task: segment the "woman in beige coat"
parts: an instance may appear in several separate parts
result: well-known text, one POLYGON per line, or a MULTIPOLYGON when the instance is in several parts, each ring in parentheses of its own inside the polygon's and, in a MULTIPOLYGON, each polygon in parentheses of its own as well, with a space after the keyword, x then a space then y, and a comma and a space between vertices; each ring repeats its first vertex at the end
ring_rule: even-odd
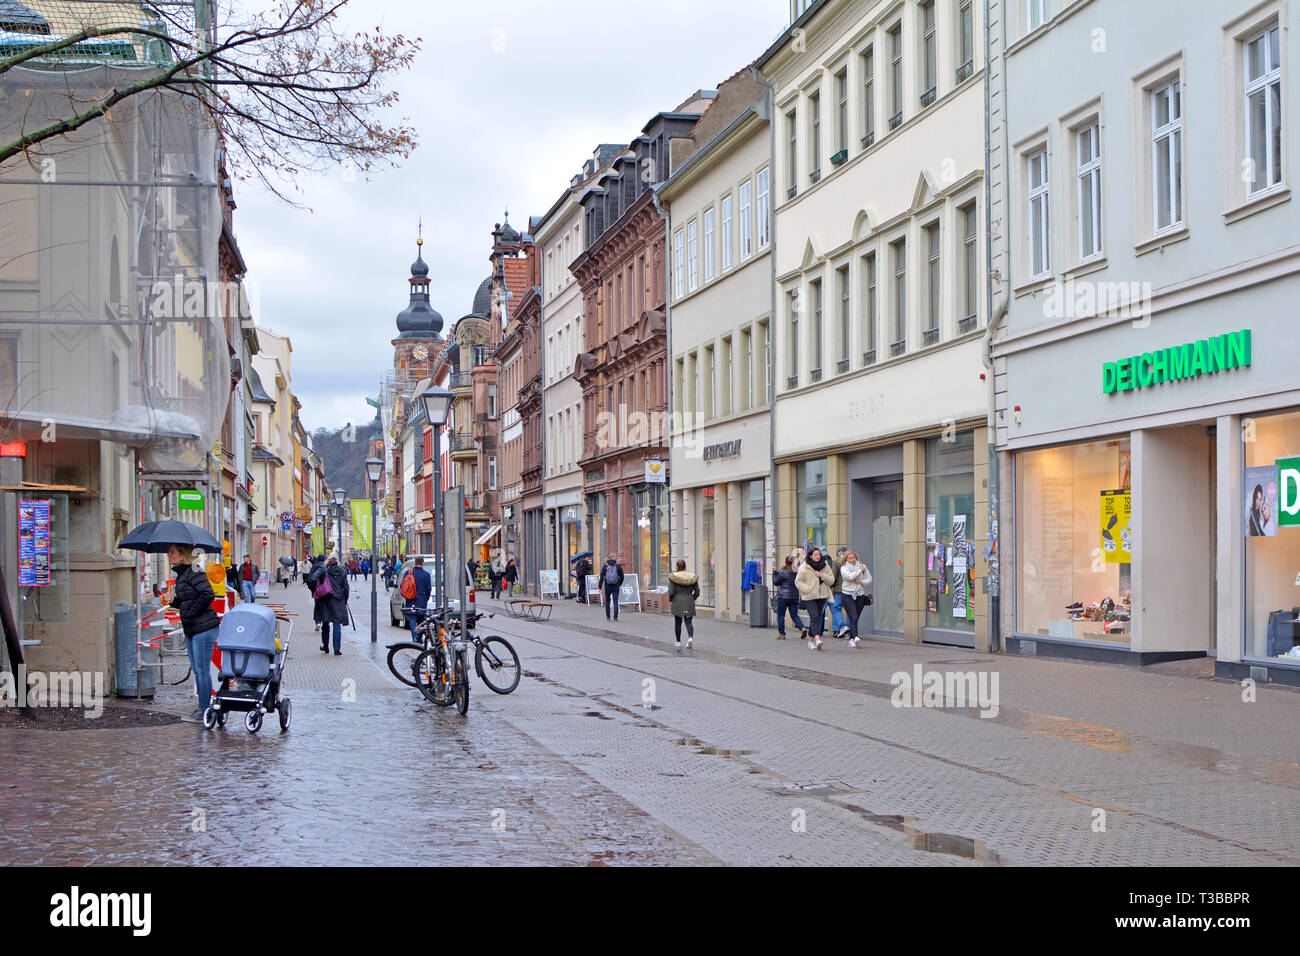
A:
POLYGON ((824 622, 825 605, 831 596, 831 587, 835 579, 835 572, 819 547, 814 547, 796 577, 796 587, 809 612, 810 618, 808 632, 810 649, 821 650, 823 645, 821 638, 824 622))

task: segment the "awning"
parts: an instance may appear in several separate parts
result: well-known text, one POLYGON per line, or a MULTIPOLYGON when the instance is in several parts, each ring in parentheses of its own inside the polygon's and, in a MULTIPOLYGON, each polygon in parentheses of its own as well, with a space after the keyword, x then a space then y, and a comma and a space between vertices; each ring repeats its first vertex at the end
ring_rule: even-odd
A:
POLYGON ((502 526, 498 524, 492 526, 481 536, 474 542, 475 546, 480 546, 486 543, 500 532, 502 526))

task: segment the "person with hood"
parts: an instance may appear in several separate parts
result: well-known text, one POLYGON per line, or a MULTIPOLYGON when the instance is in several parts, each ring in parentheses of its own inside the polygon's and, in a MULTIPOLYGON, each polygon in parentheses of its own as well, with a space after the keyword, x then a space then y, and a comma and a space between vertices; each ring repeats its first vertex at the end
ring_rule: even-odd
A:
POLYGON ((625 578, 624 572, 615 555, 610 555, 603 567, 601 574, 601 582, 604 594, 604 604, 607 620, 611 620, 611 606, 612 608, 612 620, 616 622, 619 618, 619 594, 625 578))
POLYGON ((499 550, 492 555, 489 568, 490 596, 494 599, 501 598, 502 582, 506 567, 502 554, 499 550))
POLYGON ((796 575, 796 588, 809 611, 810 619, 807 632, 809 649, 821 651, 823 643, 820 637, 824 626, 825 609, 830 597, 835 575, 830 562, 819 547, 813 547, 807 560, 796 575))
POLYGON ((211 704, 212 690, 210 667, 219 627, 219 618, 212 606, 215 596, 207 575, 192 564, 191 550, 186 546, 173 544, 169 546, 168 555, 169 564, 176 575, 176 582, 169 605, 178 611, 186 641, 187 656, 195 679, 198 708, 190 715, 190 719, 201 719, 203 711, 211 704))
POLYGON ((869 591, 872 578, 869 570, 860 561, 856 552, 848 551, 840 570, 843 583, 843 601, 846 623, 850 634, 848 644, 852 647, 857 647, 860 641, 858 629, 858 623, 861 613, 870 602, 869 591))
POLYGON ((807 630, 797 614, 800 600, 796 584, 797 571, 795 563, 798 558, 798 552, 793 552, 785 558, 784 565, 773 573, 773 587, 776 592, 778 640, 786 640, 785 619, 787 612, 795 627, 803 634, 807 630))
POLYGON ((245 554, 238 573, 240 582, 241 597, 247 603, 256 603, 256 584, 260 576, 260 568, 252 562, 249 555, 245 554))
POLYGON ((317 565, 308 575, 306 581, 313 590, 317 614, 322 622, 322 637, 321 652, 329 653, 331 626, 333 624, 333 635, 334 653, 341 656, 341 627, 348 622, 349 614, 347 603, 350 591, 347 572, 332 553, 323 565, 317 565), (325 581, 329 584, 328 593, 316 595, 325 581))
POLYGON ((690 650, 693 646, 693 618, 695 614, 695 603, 700 595, 698 576, 687 571, 685 561, 679 559, 676 563, 676 569, 669 577, 669 599, 674 621, 676 644, 676 650, 680 653, 682 647, 681 638, 682 625, 684 621, 687 632, 686 648, 690 650))
MULTIPOLYGON (((322 561, 321 556, 312 556, 309 561, 309 566, 303 575, 303 582, 309 593, 313 593, 314 600, 314 586, 312 575, 321 565, 322 561)), ((314 602, 313 609, 314 630, 319 631, 321 627, 320 607, 319 603, 314 602)))
POLYGON ((518 570, 515 559, 511 556, 508 560, 503 573, 504 589, 505 594, 510 595, 518 579, 518 570))
POLYGON ((574 573, 577 583, 577 600, 581 603, 587 603, 587 577, 592 574, 593 570, 592 562, 585 556, 579 558, 574 567, 574 573))

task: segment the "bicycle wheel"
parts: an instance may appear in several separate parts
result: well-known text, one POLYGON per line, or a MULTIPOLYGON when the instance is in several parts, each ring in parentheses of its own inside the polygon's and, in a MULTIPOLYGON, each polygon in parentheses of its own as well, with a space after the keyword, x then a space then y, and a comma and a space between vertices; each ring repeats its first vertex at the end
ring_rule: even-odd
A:
POLYGON ((414 668, 416 660, 424 649, 423 645, 411 642, 395 643, 390 649, 387 658, 387 663, 390 670, 398 680, 410 687, 418 687, 414 677, 414 668))
POLYGON ((470 688, 464 653, 460 652, 455 656, 454 671, 454 695, 458 711, 463 716, 468 712, 470 688))
POLYGON ((444 679, 441 648, 436 647, 422 652, 416 660, 412 671, 416 686, 427 700, 440 706, 448 706, 455 701, 451 690, 444 679))
POLYGON ((475 663, 477 672, 482 680, 492 691, 503 695, 508 694, 517 688, 521 675, 521 668, 519 658, 512 645, 502 637, 494 635, 482 640, 477 646, 475 663))

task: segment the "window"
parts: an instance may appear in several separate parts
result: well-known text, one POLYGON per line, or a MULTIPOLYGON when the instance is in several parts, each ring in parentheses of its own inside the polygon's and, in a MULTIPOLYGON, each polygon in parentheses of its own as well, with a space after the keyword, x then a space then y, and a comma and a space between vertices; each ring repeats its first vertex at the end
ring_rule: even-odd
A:
POLYGON ((837 101, 836 132, 836 153, 846 152, 848 144, 848 90, 847 67, 835 75, 835 85, 837 101))
POLYGON ((674 283, 675 297, 680 298, 685 294, 684 243, 684 232, 679 229, 674 236, 674 283))
POLYGON ((718 369, 716 351, 710 346, 705 349, 706 357, 706 365, 708 372, 708 407, 710 419, 716 419, 719 413, 718 369))
POLYGON ((764 348, 762 370, 762 379, 764 384, 762 392, 765 396, 766 402, 770 405, 773 399, 773 382, 768 370, 772 370, 772 340, 770 324, 767 320, 763 320, 759 325, 764 348))
POLYGON ((497 386, 494 384, 488 384, 487 389, 487 410, 489 418, 494 419, 497 417, 497 386))
POLYGON ((694 292, 698 288, 699 272, 698 246, 697 235, 697 222, 693 219, 687 226, 688 290, 694 292))
POLYGON ((771 236, 770 211, 770 191, 769 187, 770 169, 765 167, 757 173, 757 215, 758 247, 761 251, 769 245, 771 236))
POLYGON ((891 344, 891 356, 903 354, 906 348, 906 238, 901 238, 891 244, 894 273, 894 309, 893 340, 891 344))
POLYGON ((751 211, 751 183, 747 180, 739 185, 739 211, 740 249, 739 258, 743 260, 753 253, 753 227, 751 211))
POLYGON ((1244 512, 1240 518, 1244 544, 1244 618, 1242 656, 1267 659, 1272 663, 1295 662, 1292 650, 1300 636, 1300 626, 1294 623, 1295 592, 1294 577, 1300 550, 1300 537, 1292 523, 1294 515, 1283 509, 1295 499, 1291 456, 1300 445, 1300 413, 1294 410, 1255 416, 1248 442, 1234 436, 1229 440, 1238 441, 1244 466, 1242 489, 1244 512))
POLYGON ((1078 235, 1079 261, 1083 262, 1099 256, 1102 250, 1101 162, 1099 132, 1099 124, 1094 122, 1076 132, 1078 191, 1078 235))
POLYGON ((937 93, 937 69, 935 43, 935 4, 933 0, 920 6, 922 18, 922 92, 920 96, 920 107, 924 108, 934 103, 937 93))
POLYGON ((1028 31, 1033 31, 1043 24, 1047 20, 1046 4, 1047 0, 1027 0, 1028 31))
MULTIPOLYGON (((935 542, 948 553, 970 552, 969 546, 975 532, 975 515, 974 432, 960 432, 954 435, 926 439, 925 445, 924 491, 925 515, 935 515, 935 542)), ((974 631, 975 602, 979 597, 970 586, 971 579, 958 562, 949 563, 936 561, 934 571, 925 570, 927 602, 924 627, 974 631)))
POLYGON ((721 352, 719 381, 720 389, 720 397, 718 404, 720 415, 724 417, 729 416, 734 411, 733 394, 733 344, 730 336, 726 336, 721 339, 721 352))
MULTIPOLYGON (((673 404, 674 410, 679 416, 686 410, 684 405, 685 387, 685 358, 679 357, 675 360, 674 369, 673 396, 673 404)), ((679 420, 678 427, 682 424, 679 420)))
POLYGON ((809 110, 809 178, 811 183, 816 183, 820 177, 820 93, 813 93, 808 96, 809 110))
POLYGON ((737 389, 737 395, 740 406, 738 410, 742 411, 754 408, 754 391, 753 387, 756 373, 753 367, 753 341, 751 329, 746 329, 741 332, 740 347, 740 357, 737 369, 740 379, 737 389))
POLYGON ((1151 97, 1152 119, 1153 203, 1154 229, 1158 233, 1181 225, 1183 217, 1182 208, 1182 176, 1181 83, 1176 80, 1153 91, 1151 97))
POLYGON ((729 194, 721 200, 721 267, 724 272, 732 266, 733 258, 732 219, 732 198, 729 194))
POLYGON ((875 253, 871 253, 861 258, 864 287, 862 310, 863 326, 863 366, 873 364, 876 360, 877 334, 877 262, 875 253))
POLYGON ((704 244, 704 279, 707 283, 714 278, 715 253, 714 246, 714 209, 707 209, 704 214, 703 240, 704 244))
POLYGON ((1274 25, 1246 42, 1245 102, 1248 193, 1252 195, 1281 182, 1281 80, 1279 46, 1279 27, 1274 25))
POLYGON ((819 381, 821 377, 823 354, 823 305, 822 282, 819 278, 809 283, 809 292, 812 304, 811 316, 810 365, 810 381, 819 381))
POLYGON ((787 138, 787 198, 793 198, 797 192, 797 117, 795 109, 785 114, 787 138))
POLYGON ((893 26, 888 32, 890 56, 889 101, 890 105, 889 130, 895 129, 902 123, 903 113, 903 73, 902 28, 901 21, 893 26))
POLYGON ((868 46, 860 56, 860 65, 862 80, 862 133, 861 145, 865 148, 873 144, 875 135, 874 92, 874 50, 872 46, 868 46))
POLYGON ((489 490, 496 490, 497 486, 497 460, 496 456, 488 456, 488 486, 489 490))
POLYGON ((789 320, 789 338, 788 387, 792 389, 798 387, 799 369, 799 322, 798 317, 799 303, 797 290, 787 291, 787 305, 789 320))
POLYGON ((958 16, 958 65, 955 78, 956 83, 961 83, 970 77, 973 73, 974 40, 973 35, 973 10, 971 0, 965 0, 960 4, 958 16))
POLYGON ((940 332, 941 276, 941 239, 939 222, 936 221, 924 227, 927 255, 926 286, 925 290, 926 306, 926 324, 923 336, 923 344, 930 345, 938 341, 940 332))
POLYGON ((1044 147, 1026 158, 1027 170, 1029 225, 1027 233, 1030 246, 1030 278, 1037 279, 1050 273, 1048 185, 1047 153, 1044 147))
POLYGON ((850 365, 851 323, 850 314, 850 283, 849 268, 847 264, 836 270, 839 293, 839 318, 838 329, 839 349, 836 369, 838 373, 848 372, 850 365))
POLYGON ((797 529, 800 548, 808 544, 825 549, 828 543, 828 501, 827 458, 796 464, 796 516, 800 523, 797 529))
POLYGON ((980 288, 978 261, 976 205, 972 202, 958 210, 962 228, 963 243, 962 250, 962 295, 961 316, 959 320, 959 332, 965 333, 977 325, 978 299, 980 288))

